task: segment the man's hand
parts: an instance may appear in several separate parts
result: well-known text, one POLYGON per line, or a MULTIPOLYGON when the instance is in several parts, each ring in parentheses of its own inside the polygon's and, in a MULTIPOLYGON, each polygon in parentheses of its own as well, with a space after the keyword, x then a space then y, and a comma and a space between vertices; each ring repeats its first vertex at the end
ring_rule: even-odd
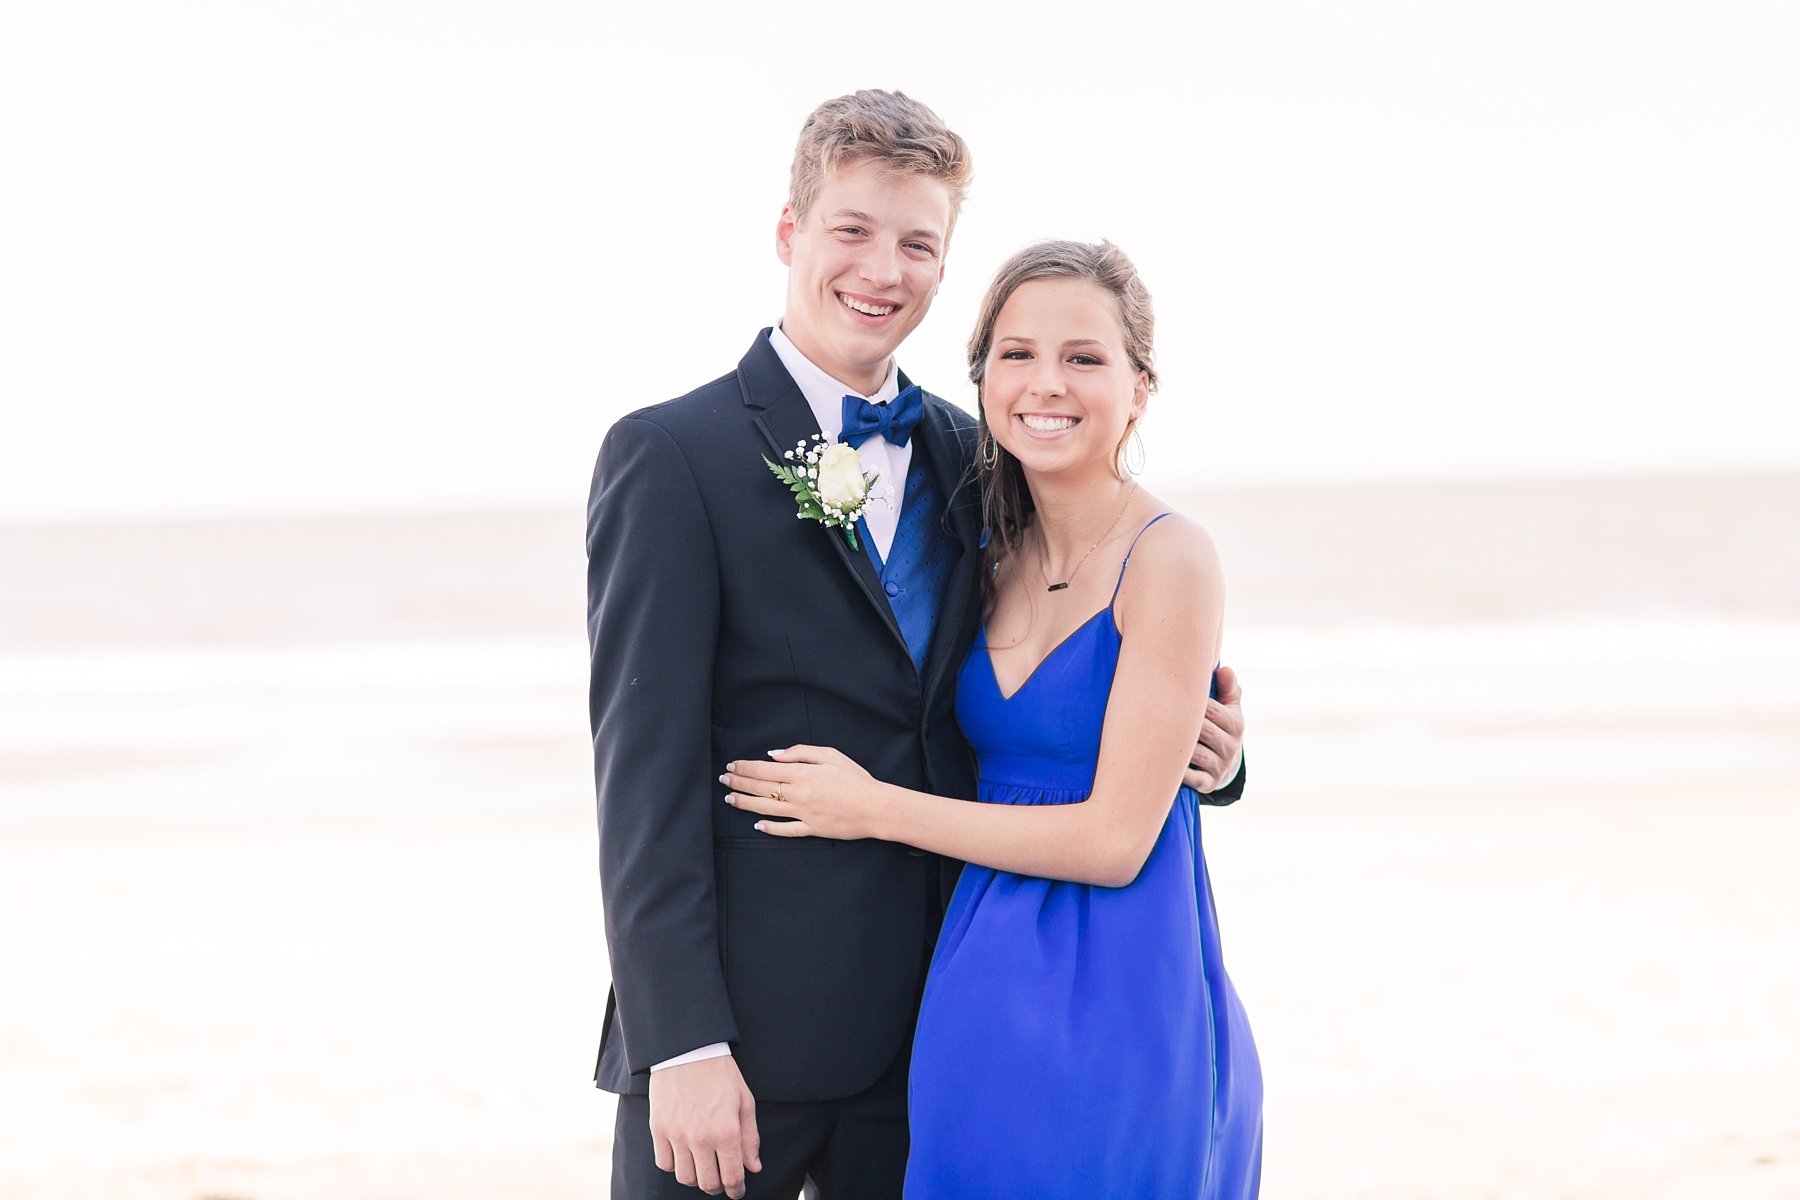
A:
POLYGON ((756 1125, 754 1100, 732 1056, 723 1056, 653 1071, 649 1087, 650 1124, 657 1168, 673 1172, 679 1182, 717 1196, 721 1191, 735 1200, 745 1195, 745 1171, 760 1172, 760 1140, 756 1125))
POLYGON ((1235 672, 1229 667, 1219 666, 1216 676, 1218 696, 1208 701, 1205 722, 1188 769, 1184 773, 1184 783, 1203 795, 1234 779, 1238 769, 1245 725, 1241 705, 1241 690, 1235 672))

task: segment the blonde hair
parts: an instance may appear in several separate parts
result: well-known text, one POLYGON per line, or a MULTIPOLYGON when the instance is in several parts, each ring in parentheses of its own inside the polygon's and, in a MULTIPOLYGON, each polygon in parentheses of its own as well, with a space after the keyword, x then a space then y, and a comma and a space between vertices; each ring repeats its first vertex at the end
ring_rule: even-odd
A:
MULTIPOLYGON (((1048 240, 1029 245, 1004 262, 986 292, 968 345, 969 377, 980 388, 983 383, 997 320, 1008 299, 1025 283, 1050 278, 1083 280, 1107 290, 1117 303, 1125 351, 1133 368, 1144 373, 1153 392, 1159 380, 1154 365, 1154 313, 1151 297, 1129 256, 1107 240, 1096 244, 1065 240, 1048 240)), ((985 577, 991 589, 994 564, 1019 547, 1035 516, 1035 506, 1018 461, 994 439, 982 405, 978 407, 978 471, 984 525, 989 532, 985 577)), ((1136 423, 1134 418, 1115 452, 1115 463, 1120 462, 1136 423)))
POLYGON ((865 160, 879 161, 892 173, 925 176, 940 181, 949 192, 951 203, 950 225, 953 230, 972 175, 972 162, 966 143, 926 106, 899 92, 865 89, 824 102, 811 113, 802 127, 791 166, 788 203, 797 221, 808 213, 826 179, 845 165, 865 160))

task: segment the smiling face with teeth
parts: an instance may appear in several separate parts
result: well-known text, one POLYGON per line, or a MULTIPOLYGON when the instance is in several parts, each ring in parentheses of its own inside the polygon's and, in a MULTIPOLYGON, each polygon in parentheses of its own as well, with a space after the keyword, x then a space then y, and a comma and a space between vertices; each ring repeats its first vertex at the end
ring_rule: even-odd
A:
POLYGON ((1094 476, 1116 474, 1116 453, 1132 422, 1143 416, 1151 387, 1147 373, 1134 367, 1127 351, 1117 300, 1104 288, 1081 279, 1049 278, 1022 283, 1007 299, 996 320, 982 383, 982 407, 995 440, 1020 461, 1028 476, 1080 485, 1094 476))
POLYGON ((893 352, 925 316, 941 282, 952 217, 952 197, 943 182, 925 176, 896 174, 883 162, 865 160, 848 163, 824 182, 808 212, 798 215, 785 206, 777 225, 777 254, 790 271, 782 329, 808 359, 834 377, 868 395, 882 386, 893 352))

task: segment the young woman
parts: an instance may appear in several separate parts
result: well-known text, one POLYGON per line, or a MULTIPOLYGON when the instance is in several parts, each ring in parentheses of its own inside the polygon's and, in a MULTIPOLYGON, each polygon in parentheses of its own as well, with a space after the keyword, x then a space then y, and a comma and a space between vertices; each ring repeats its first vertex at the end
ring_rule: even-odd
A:
POLYGON ((730 763, 728 803, 774 818, 757 825, 771 836, 893 840, 966 861, 932 961, 911 1062, 908 1198, 1255 1197, 1261 1161, 1261 1076, 1247 1020, 1223 968, 1194 795, 1180 781, 1203 720, 1222 621, 1223 581, 1210 538, 1137 486, 1123 462, 1154 385, 1151 300, 1128 258, 1110 243, 1043 242, 1014 255, 989 288, 970 347, 971 374, 981 390, 981 472, 991 580, 986 627, 961 668, 956 712, 981 765, 979 804, 887 786, 833 749, 795 746, 763 762, 730 763))

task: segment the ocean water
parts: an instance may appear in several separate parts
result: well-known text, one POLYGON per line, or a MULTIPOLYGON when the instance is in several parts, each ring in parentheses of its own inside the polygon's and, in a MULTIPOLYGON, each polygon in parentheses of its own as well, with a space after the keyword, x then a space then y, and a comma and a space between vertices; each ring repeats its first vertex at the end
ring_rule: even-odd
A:
MULTIPOLYGON (((0 825, 213 820, 251 824, 584 812, 591 800, 585 715, 585 646, 581 641, 519 638, 254 649, 187 648, 0 653, 0 825)), ((1266 628, 1230 632, 1223 657, 1245 677, 1258 797, 1303 797, 1335 792, 1470 796, 1543 784, 1600 788, 1784 784, 1800 780, 1800 623, 1711 620, 1266 628)))

